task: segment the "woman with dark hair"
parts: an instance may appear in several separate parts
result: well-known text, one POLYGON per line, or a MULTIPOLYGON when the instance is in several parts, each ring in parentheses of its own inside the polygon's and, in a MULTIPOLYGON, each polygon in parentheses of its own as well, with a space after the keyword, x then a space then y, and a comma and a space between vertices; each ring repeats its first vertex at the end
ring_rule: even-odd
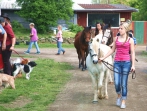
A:
POLYGON ((101 33, 102 33, 103 28, 103 24, 99 22, 97 22, 96 25, 95 32, 95 36, 101 33))
POLYGON ((95 33, 95 37, 99 39, 99 41, 102 41, 103 33, 103 24, 99 22, 96 23, 95 33))

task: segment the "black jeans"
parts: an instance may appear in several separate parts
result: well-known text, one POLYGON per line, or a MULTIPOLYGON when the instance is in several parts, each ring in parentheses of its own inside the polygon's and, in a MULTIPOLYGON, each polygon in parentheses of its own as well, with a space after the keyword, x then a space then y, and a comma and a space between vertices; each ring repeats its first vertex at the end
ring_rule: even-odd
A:
POLYGON ((2 55, 4 66, 3 72, 6 74, 13 76, 12 75, 12 68, 10 63, 10 59, 12 51, 10 49, 11 45, 7 45, 6 48, 7 49, 2 51, 2 55))

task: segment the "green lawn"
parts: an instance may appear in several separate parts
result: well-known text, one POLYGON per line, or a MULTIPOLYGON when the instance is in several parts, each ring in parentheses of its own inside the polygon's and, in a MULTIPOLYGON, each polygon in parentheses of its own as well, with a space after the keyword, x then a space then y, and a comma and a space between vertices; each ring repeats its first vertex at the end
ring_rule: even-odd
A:
POLYGON ((49 104, 53 103, 56 98, 56 96, 61 90, 66 82, 70 79, 71 75, 71 74, 66 71, 72 69, 72 66, 66 63, 55 62, 54 60, 46 59, 42 59, 38 58, 36 61, 37 65, 33 70, 31 74, 30 80, 25 79, 25 75, 24 74, 22 78, 17 78, 15 81, 16 89, 14 90, 10 88, 5 89, 1 92, 0 97, 0 111, 44 111, 48 108, 49 104), (23 98, 22 100, 18 100, 23 104, 23 100, 27 100, 29 102, 23 106, 20 107, 16 105, 13 105, 18 98, 23 98))
MULTIPOLYGON (((57 44, 55 43, 38 43, 40 49, 41 48, 57 48, 57 44)), ((62 46, 64 48, 74 48, 74 44, 63 43, 62 46)), ((18 44, 20 45, 15 45, 15 48, 28 48, 28 45, 27 45, 23 43, 18 44)), ((34 46, 33 45, 33 47, 34 47, 34 46)))

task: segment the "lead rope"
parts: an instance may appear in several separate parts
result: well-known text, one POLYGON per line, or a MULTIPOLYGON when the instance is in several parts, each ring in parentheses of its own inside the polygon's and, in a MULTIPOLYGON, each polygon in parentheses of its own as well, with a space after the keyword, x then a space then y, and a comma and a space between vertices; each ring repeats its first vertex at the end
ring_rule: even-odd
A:
MULTIPOLYGON (((116 73, 120 74, 124 74, 125 73, 120 73, 114 70, 115 67, 111 64, 103 60, 102 61, 102 62, 107 68, 116 73), (112 69, 109 67, 108 66, 109 65, 112 67, 114 68, 112 69)), ((135 79, 136 77, 136 72, 134 70, 133 72, 131 71, 128 73, 132 73, 132 79, 135 79)), ((127 73, 127 72, 126 71, 126 73, 127 73)))
POLYGON ((14 49, 11 51, 13 51, 20 57, 24 60, 23 56, 19 56, 21 55, 16 51, 14 49))
MULTIPOLYGON (((119 72, 115 71, 114 70, 115 67, 111 64, 103 60, 102 61, 102 62, 107 68, 116 73, 120 74, 119 72), (112 67, 114 68, 112 70, 109 66, 108 68, 108 65, 112 67)), ((135 71, 131 72, 131 71, 128 73, 132 73, 132 79, 135 79, 136 78, 136 74, 135 71)), ((99 52, 98 56, 99 58, 100 51, 100 47, 98 50, 99 52)), ((123 73, 125 72, 121 73, 122 74, 125 74, 123 73)))

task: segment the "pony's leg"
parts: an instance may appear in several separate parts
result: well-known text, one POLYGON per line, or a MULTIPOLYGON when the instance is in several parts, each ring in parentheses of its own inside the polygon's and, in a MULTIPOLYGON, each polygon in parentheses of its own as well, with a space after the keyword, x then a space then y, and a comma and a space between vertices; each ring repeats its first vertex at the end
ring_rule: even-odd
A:
POLYGON ((113 84, 112 74, 113 73, 109 71, 110 73, 108 79, 109 77, 109 84, 113 84))
POLYGON ((85 52, 83 51, 81 51, 82 63, 82 71, 86 70, 85 69, 84 60, 85 62, 85 52))
POLYGON ((108 99, 108 92, 107 87, 108 83, 108 79, 110 76, 110 70, 107 70, 105 74, 104 87, 104 98, 107 99, 108 99))
POLYGON ((101 71, 100 74, 100 76, 98 84, 98 91, 99 89, 98 97, 99 99, 103 99, 102 91, 102 87, 104 75, 104 71, 101 71))
POLYGON ((79 57, 78 55, 79 63, 79 68, 81 68, 81 62, 79 57))
POLYGON ((79 68, 81 68, 81 55, 79 50, 77 50, 78 57, 79 61, 79 68))
MULTIPOLYGON (((87 50, 86 54, 85 59, 86 60, 87 57, 89 52, 87 50)), ((85 70, 86 68, 87 70, 87 66, 85 61, 85 70)))
POLYGON ((90 75, 92 80, 94 91, 94 96, 93 103, 97 103, 98 101, 98 88, 97 84, 98 80, 97 82, 97 77, 95 77, 91 72, 90 75))

